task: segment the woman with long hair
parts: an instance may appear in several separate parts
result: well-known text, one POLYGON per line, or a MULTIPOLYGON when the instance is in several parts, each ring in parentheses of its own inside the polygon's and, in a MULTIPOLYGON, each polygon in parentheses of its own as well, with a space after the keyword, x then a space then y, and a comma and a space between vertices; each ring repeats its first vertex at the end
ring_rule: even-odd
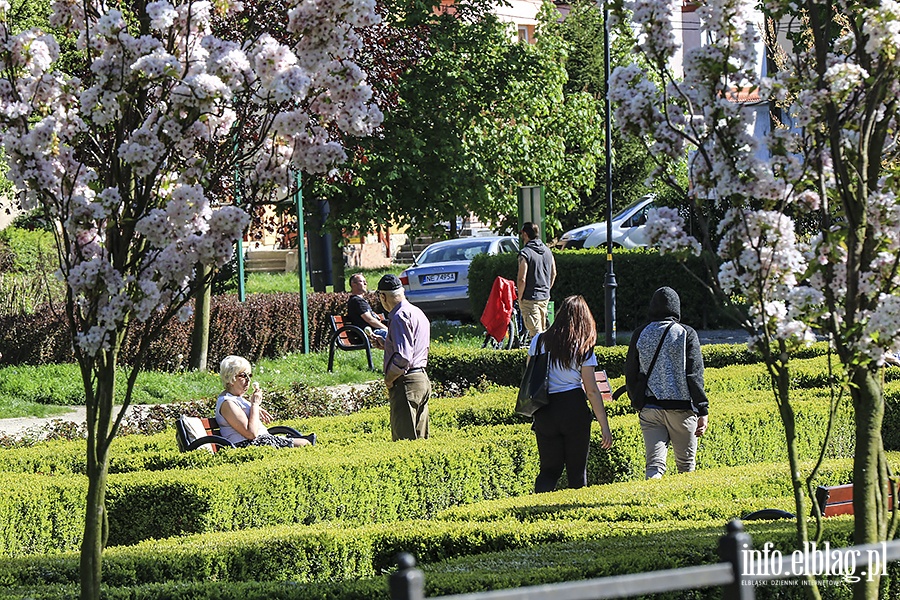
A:
POLYGON ((565 467, 569 488, 581 488, 587 484, 586 470, 589 450, 591 425, 594 416, 601 425, 603 449, 609 449, 612 444, 612 437, 604 404, 594 376, 597 359, 593 351, 596 341, 596 323, 587 304, 581 295, 567 297, 557 309, 553 324, 544 332, 534 337, 528 352, 528 361, 538 353, 548 352, 550 367, 548 386, 550 403, 534 413, 532 429, 536 436, 540 461, 540 471, 536 479, 535 492, 553 491, 565 467))

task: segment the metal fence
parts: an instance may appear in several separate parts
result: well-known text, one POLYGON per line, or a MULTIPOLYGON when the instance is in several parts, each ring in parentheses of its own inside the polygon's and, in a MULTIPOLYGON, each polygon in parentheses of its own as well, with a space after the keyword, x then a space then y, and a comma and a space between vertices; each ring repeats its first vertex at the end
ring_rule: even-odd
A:
MULTIPOLYGON (((827 543, 822 548, 810 547, 785 556, 769 544, 753 549, 751 536, 745 532, 740 520, 727 523, 726 534, 719 539, 718 554, 722 562, 715 564, 600 578, 587 580, 466 594, 442 596, 440 600, 597 600, 721 586, 724 600, 754 600, 755 586, 766 582, 802 577, 807 574, 842 577, 849 582, 856 577, 871 577, 874 570, 885 577, 888 562, 900 560, 900 540, 875 544, 832 549, 827 543)), ((389 576, 391 600, 424 600, 424 573, 415 567, 415 561, 410 554, 400 554, 398 558, 398 571, 389 576)))

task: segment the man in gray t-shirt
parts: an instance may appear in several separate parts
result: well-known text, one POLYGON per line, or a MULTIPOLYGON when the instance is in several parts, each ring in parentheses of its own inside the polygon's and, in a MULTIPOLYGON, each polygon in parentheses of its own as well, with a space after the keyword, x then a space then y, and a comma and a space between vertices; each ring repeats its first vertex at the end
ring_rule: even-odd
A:
POLYGON ((527 221, 523 226, 521 233, 525 243, 518 255, 518 266, 517 285, 518 301, 526 328, 532 337, 547 328, 547 311, 551 289, 556 279, 556 265, 551 250, 540 240, 538 225, 527 221))

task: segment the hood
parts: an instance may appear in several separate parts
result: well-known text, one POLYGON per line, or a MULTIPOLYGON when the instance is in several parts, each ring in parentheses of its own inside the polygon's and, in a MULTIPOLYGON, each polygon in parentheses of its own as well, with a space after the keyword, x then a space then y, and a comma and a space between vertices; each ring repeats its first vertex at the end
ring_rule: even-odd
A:
POLYGON ((676 291, 669 287, 661 287, 655 291, 650 302, 649 309, 649 317, 650 321, 656 321, 671 318, 680 321, 680 299, 676 291))
POLYGON ((542 254, 548 250, 548 246, 547 246, 539 239, 534 239, 536 240, 531 240, 526 243, 525 247, 530 248, 538 254, 542 254))

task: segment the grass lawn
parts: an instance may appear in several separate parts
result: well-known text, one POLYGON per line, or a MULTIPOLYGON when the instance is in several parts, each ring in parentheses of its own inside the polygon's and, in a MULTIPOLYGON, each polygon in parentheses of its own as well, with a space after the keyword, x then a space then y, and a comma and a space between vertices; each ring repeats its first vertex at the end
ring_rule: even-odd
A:
MULTIPOLYGON (((11 366, 0 369, 0 419, 27 416, 51 416, 66 413, 66 405, 84 404, 84 394, 79 370, 76 364, 35 366, 11 366)), ((264 359, 254 366, 254 380, 259 382, 264 389, 273 385, 286 386, 298 381, 313 386, 324 386, 371 381, 380 377, 380 373, 368 371, 364 352, 339 352, 335 357, 335 372, 327 373, 327 353, 293 354, 277 359, 264 359)), ((139 374, 132 402, 140 404, 155 404, 186 401, 214 397, 221 391, 222 387, 217 373, 189 371, 170 373, 148 371, 139 374)), ((128 369, 120 367, 117 392, 121 400, 128 369)), ((382 357, 381 350, 373 350, 373 358, 376 368, 380 368, 382 357)))
MULTIPOLYGON (((76 364, 36 366, 12 366, 0 368, 0 419, 27 416, 47 417, 66 413, 68 405, 80 405, 84 403, 84 393, 80 373, 76 364)), ((328 352, 307 354, 295 353, 276 359, 263 359, 254 365, 254 380, 259 382, 264 389, 275 386, 282 387, 298 382, 313 386, 324 386, 359 383, 379 379, 383 355, 381 350, 373 349, 373 361, 377 372, 369 371, 364 352, 337 352, 335 356, 335 370, 331 374, 327 370, 328 352)), ((184 371, 172 373, 149 371, 140 373, 136 384, 133 402, 139 404, 157 404, 187 401, 215 397, 221 390, 221 383, 211 364, 211 372, 184 371)), ((455 322, 435 321, 432 326, 432 343, 439 346, 448 345, 459 348, 481 348, 483 329, 478 325, 461 325, 455 322)), ((123 397, 128 368, 121 367, 117 378, 119 399, 123 397)))
MULTIPOLYGON (((299 291, 299 276, 295 273, 263 273, 256 272, 247 274, 246 293, 277 293, 288 292, 295 293, 299 291)), ((400 266, 381 269, 349 269, 344 273, 347 279, 355 273, 362 272, 366 277, 369 289, 373 290, 377 288, 377 283, 384 274, 389 273, 397 275, 404 269, 400 266)), ((326 292, 333 292, 333 286, 326 286, 326 292)), ((313 294, 313 289, 308 285, 307 292, 313 294)), ((349 292, 349 284, 345 282, 345 288, 349 292)), ((237 293, 235 289, 232 293, 237 293)))

